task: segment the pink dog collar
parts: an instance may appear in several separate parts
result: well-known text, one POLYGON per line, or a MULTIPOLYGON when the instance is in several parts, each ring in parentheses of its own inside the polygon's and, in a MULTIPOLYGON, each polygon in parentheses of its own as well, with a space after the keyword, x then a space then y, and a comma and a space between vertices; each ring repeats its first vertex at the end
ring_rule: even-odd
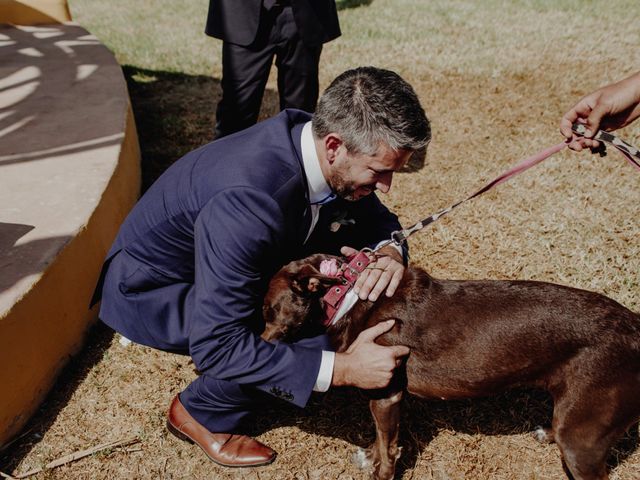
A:
MULTIPOLYGON (((365 251, 361 251, 354 256, 349 258, 349 263, 343 263, 335 271, 334 275, 327 273, 330 276, 334 276, 340 279, 343 284, 332 286, 323 297, 323 305, 324 315, 322 319, 323 326, 328 327, 334 323, 334 319, 347 293, 352 290, 359 276, 367 267, 372 262, 369 256, 365 251)), ((333 267, 325 263, 324 268, 326 272, 334 272, 333 267)), ((321 265, 321 272, 324 266, 321 265)))

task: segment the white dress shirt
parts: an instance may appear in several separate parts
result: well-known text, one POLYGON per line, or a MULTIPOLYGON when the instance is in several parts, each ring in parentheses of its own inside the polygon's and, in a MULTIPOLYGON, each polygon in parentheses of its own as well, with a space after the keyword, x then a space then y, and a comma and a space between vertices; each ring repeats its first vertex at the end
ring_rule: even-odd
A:
MULTIPOLYGON (((302 159, 309 189, 309 196, 312 219, 310 228, 305 239, 305 243, 308 240, 317 223, 322 205, 317 203, 323 201, 332 194, 331 189, 327 183, 322 172, 316 149, 311 126, 311 122, 307 122, 302 129, 301 140, 302 159)), ((313 390, 319 392, 324 392, 328 390, 331 384, 335 359, 335 353, 330 351, 322 351, 322 357, 317 379, 315 384, 313 390)))

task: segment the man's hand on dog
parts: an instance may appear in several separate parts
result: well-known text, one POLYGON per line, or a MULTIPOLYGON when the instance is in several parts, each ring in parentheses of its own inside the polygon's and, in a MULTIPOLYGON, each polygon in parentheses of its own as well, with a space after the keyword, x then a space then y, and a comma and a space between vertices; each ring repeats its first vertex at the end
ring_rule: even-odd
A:
POLYGON ((400 365, 403 357, 409 354, 410 350, 408 347, 399 345, 395 346, 383 346, 375 343, 376 338, 393 328, 395 320, 388 320, 362 331, 356 339, 344 353, 337 353, 335 359, 332 386, 353 386, 364 389, 374 389, 386 387, 392 378, 395 368, 400 365))
MULTIPOLYGON (((360 275, 354 286, 354 290, 358 295, 361 300, 366 300, 375 301, 384 290, 387 297, 391 297, 397 288, 403 276, 405 268, 402 261, 402 256, 394 246, 388 246, 381 249, 378 254, 379 256, 376 261, 371 263, 360 275)), ((341 248, 341 253, 346 256, 350 256, 359 252, 349 246, 345 246, 341 248)))

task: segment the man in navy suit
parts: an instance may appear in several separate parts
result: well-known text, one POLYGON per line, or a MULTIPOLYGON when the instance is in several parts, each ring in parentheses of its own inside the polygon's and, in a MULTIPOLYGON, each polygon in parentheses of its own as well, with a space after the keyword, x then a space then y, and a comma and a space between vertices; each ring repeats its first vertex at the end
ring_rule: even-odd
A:
MULTIPOLYGON (((423 148, 430 139, 430 126, 414 90, 395 73, 368 66, 343 72, 325 91, 313 116, 302 111, 287 110, 246 130, 201 147, 174 163, 146 192, 124 222, 106 260, 98 293, 102 298, 100 319, 132 341, 164 350, 189 353, 201 375, 173 400, 168 415, 169 430, 196 443, 217 463, 229 466, 253 466, 270 463, 276 452, 248 436, 237 434, 242 422, 266 393, 304 407, 312 391, 325 391, 332 385, 350 385, 362 388, 382 388, 388 384, 399 357, 408 354, 406 346, 382 347, 373 341, 393 324, 379 325, 363 332, 346 353, 334 354, 324 335, 294 344, 264 342, 259 336, 265 325, 261 315, 262 298, 270 278, 282 265, 316 251, 351 254, 353 250, 378 244, 400 227, 396 217, 383 206, 373 191, 388 192, 394 172, 403 167, 414 150, 423 148), (332 232, 328 226, 346 211, 355 224, 332 232)), ((375 300, 380 294, 392 295, 402 276, 407 254, 397 247, 386 246, 383 257, 361 275, 355 288, 361 299, 375 300)))
POLYGON ((256 123, 274 55, 278 71, 278 89, 280 97, 280 109, 295 108, 310 112, 314 111, 319 94, 318 67, 323 44, 338 37, 340 32, 335 0, 210 0, 208 16, 205 30, 206 34, 223 40, 222 57, 223 65, 222 88, 222 98, 218 105, 216 115, 216 138, 242 130, 256 123))

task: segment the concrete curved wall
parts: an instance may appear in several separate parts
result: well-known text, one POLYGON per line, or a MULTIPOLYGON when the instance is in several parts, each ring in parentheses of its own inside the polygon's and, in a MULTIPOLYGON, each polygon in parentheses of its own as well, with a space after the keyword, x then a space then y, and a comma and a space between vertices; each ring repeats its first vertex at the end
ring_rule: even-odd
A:
MULTIPOLYGON (((0 26, 0 206, 0 375, 0 445, 4 444, 21 429, 50 389, 62 367, 80 347, 88 326, 96 317, 96 310, 89 310, 89 304, 103 259, 122 221, 139 195, 140 178, 138 141, 126 86, 121 69, 110 52, 95 37, 78 25, 68 23, 33 26, 0 26)), ((30 17, 35 2, 8 2, 0 0, 0 22, 7 22, 7 4, 25 4, 27 9, 14 18, 30 18, 38 23, 38 16, 30 17)), ((58 13, 44 9, 44 17, 53 19, 58 13)), ((45 6, 65 3, 43 1, 45 6)))

